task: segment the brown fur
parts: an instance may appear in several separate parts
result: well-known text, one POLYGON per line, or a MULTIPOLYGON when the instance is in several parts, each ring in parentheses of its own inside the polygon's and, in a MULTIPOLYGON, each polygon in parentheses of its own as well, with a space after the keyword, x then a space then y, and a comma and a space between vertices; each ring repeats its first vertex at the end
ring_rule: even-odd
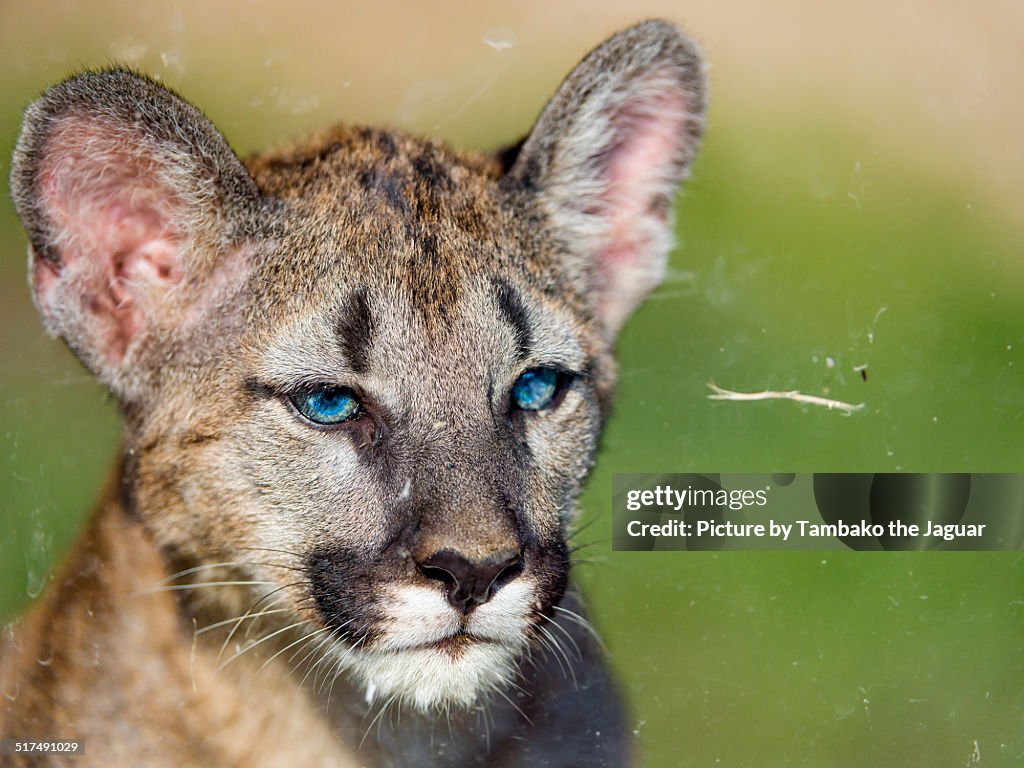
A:
POLYGON ((48 594, 2 642, 0 681, 0 736, 86 738, 84 764, 211 765, 621 765, 630 751, 621 705, 568 580, 568 530, 609 408, 615 371, 611 345, 623 321, 660 278, 671 235, 670 199, 695 153, 704 111, 703 77, 695 47, 668 24, 647 21, 596 48, 567 79, 521 146, 498 153, 469 153, 397 132, 342 126, 242 163, 199 111, 149 79, 121 70, 86 73, 54 87, 28 109, 11 174, 15 203, 29 234, 36 302, 51 333, 61 336, 120 401, 125 419, 124 458, 90 525, 48 594), (332 392, 358 403, 354 415, 332 426, 313 422, 303 403, 332 392), (543 371, 555 382, 536 411, 516 389, 530 371, 543 371))
POLYGON ((294 763, 326 766, 358 764, 342 749, 302 692, 279 670, 262 671, 259 680, 260 697, 251 697, 244 678, 255 673, 255 666, 217 672, 216 658, 208 646, 182 642, 192 631, 172 593, 139 594, 138 584, 158 584, 168 575, 160 553, 139 524, 128 517, 117 500, 116 476, 90 525, 54 581, 49 597, 23 618, 1 659, 3 690, 13 697, 7 709, 17 720, 2 721, 6 733, 38 738, 53 734, 85 736, 86 763, 113 765, 276 766, 294 763))

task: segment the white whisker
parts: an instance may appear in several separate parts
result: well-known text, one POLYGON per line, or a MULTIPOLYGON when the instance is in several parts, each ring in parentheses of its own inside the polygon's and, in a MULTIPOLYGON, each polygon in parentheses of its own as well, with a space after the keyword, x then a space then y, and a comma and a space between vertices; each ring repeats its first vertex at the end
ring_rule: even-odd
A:
POLYGON ((532 728, 534 726, 533 722, 526 714, 500 687, 496 686, 494 689, 496 693, 502 697, 532 728))
POLYGON ((380 710, 370 723, 364 733, 359 743, 358 748, 362 747, 365 740, 369 733, 373 728, 374 724, 378 722, 383 714, 398 697, 400 693, 394 693, 382 706, 380 710))
POLYGON ((257 671, 261 670, 282 654, 294 646, 309 640, 309 639, 325 632, 329 632, 331 628, 323 627, 309 633, 279 650, 265 661, 259 668, 257 671))
MULTIPOLYGON (((333 639, 329 634, 327 637, 320 638, 299 662, 292 667, 293 673, 295 672, 305 664, 309 664, 311 657, 323 650, 325 645, 329 645, 333 639)), ((330 654, 325 651, 319 655, 315 663, 307 669, 299 683, 300 686, 304 685, 310 674, 315 672, 320 665, 330 654)), ((314 689, 316 684, 316 676, 314 673, 314 689)))
POLYGON ((263 581, 217 581, 213 582, 200 582, 189 584, 168 585, 156 586, 134 592, 138 595, 161 592, 174 591, 227 586, 260 586, 273 585, 275 582, 263 581))
POLYGON ((555 605, 557 606, 553 606, 554 610, 559 612, 566 616, 568 620, 572 621, 586 631, 599 645, 603 652, 607 653, 607 649, 600 635, 589 621, 579 614, 568 609, 555 605))
POLYGON ((565 662, 563 669, 568 669, 569 675, 572 679, 574 686, 578 688, 578 683, 572 662, 568 654, 558 641, 556 637, 546 630, 541 624, 537 624, 536 628, 546 636, 551 643, 555 652, 561 655, 565 662))
POLYGON ((222 567, 228 567, 236 565, 234 562, 220 562, 196 566, 177 572, 166 577, 157 583, 162 584, 168 583, 180 577, 205 570, 222 567))
POLYGON ((254 648, 285 632, 308 622, 305 618, 275 631, 244 647, 218 666, 218 671, 222 670, 234 660, 248 652, 254 648))
MULTIPOLYGON (((287 588, 296 585, 296 583, 281 586, 257 599, 245 614, 236 623, 223 642, 216 659, 219 662, 235 633, 247 617, 252 614, 262 601, 287 588)), ((276 604, 276 601, 270 605, 276 604)))
POLYGON ((270 609, 254 614, 248 614, 238 617, 229 618, 203 627, 197 630, 196 634, 202 634, 227 625, 247 620, 257 619, 266 615, 290 612, 289 608, 281 608, 277 609, 270 609))
POLYGON ((572 646, 576 654, 577 660, 582 661, 583 657, 582 651, 577 643, 570 633, 563 627, 559 625, 556 621, 546 616, 542 616, 553 628, 557 629, 564 634, 567 639, 572 646))

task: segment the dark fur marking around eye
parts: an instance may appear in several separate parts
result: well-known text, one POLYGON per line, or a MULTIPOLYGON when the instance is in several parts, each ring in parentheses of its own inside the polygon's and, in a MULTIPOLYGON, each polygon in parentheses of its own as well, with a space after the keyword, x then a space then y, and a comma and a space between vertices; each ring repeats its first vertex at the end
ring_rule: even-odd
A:
POLYGON ((528 314, 517 291, 505 280, 498 279, 494 281, 496 302, 506 322, 512 330, 517 344, 517 353, 521 359, 528 357, 532 341, 532 332, 528 314))
POLYGON ((255 399, 268 399, 280 395, 275 389, 253 377, 249 377, 242 381, 242 391, 249 397, 255 399))
POLYGON ((362 374, 367 371, 369 360, 369 347, 373 336, 374 326, 366 288, 362 287, 354 291, 349 299, 342 307, 336 329, 343 353, 350 367, 355 373, 362 374))

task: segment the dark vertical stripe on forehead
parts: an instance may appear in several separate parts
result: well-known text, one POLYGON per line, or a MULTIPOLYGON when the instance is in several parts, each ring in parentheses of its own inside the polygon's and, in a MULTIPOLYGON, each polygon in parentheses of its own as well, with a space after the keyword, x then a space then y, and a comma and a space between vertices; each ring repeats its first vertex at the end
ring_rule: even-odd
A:
POLYGON ((336 329, 343 352, 351 369, 356 373, 365 373, 368 367, 369 349, 373 332, 373 321, 365 288, 358 288, 342 306, 336 329))
POLYGON ((508 282, 499 279, 494 281, 496 303, 504 319, 512 330, 516 341, 520 358, 525 358, 529 355, 532 342, 532 331, 528 314, 517 291, 508 282))

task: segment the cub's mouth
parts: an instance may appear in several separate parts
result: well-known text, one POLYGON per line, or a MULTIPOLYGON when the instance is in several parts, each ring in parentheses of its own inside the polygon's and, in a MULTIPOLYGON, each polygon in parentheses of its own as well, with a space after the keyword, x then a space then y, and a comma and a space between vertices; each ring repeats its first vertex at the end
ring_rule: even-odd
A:
POLYGON ((400 649, 395 653, 424 650, 437 652, 450 655, 454 658, 461 656, 463 652, 476 643, 489 643, 501 645, 492 640, 471 636, 461 631, 438 640, 414 645, 400 649))
POLYGON ((468 707, 515 682, 520 663, 533 642, 544 643, 545 625, 564 594, 569 560, 558 551, 541 556, 529 554, 510 565, 508 556, 484 568, 462 569, 444 558, 446 577, 406 569, 402 579, 394 571, 386 582, 377 568, 372 578, 364 571, 359 578, 352 571, 352 560, 346 560, 348 571, 338 568, 336 556, 310 560, 311 585, 320 622, 333 630, 335 664, 365 689, 367 700, 398 701, 422 710, 468 707))

